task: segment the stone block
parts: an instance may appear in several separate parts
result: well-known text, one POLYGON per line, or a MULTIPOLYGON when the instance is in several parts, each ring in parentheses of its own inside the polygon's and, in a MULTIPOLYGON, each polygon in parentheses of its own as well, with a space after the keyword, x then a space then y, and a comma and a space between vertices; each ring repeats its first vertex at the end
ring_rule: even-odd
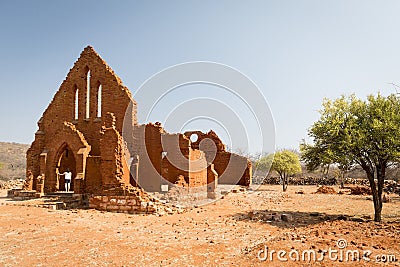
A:
POLYGON ((118 205, 125 205, 126 204, 126 200, 124 199, 118 199, 117 202, 118 205))
POLYGON ((132 206, 131 206, 125 205, 127 206, 119 206, 120 210, 123 211, 128 211, 132 210, 132 206))
POLYGON ((107 205, 106 210, 109 211, 118 211, 120 207, 116 205, 107 205))
POLYGON ((130 205, 137 205, 137 202, 135 198, 131 198, 127 200, 127 204, 130 205))
POLYGON ((131 208, 132 211, 138 211, 139 210, 139 206, 135 205, 132 205, 131 208))
POLYGON ((154 213, 156 210, 157 209, 153 206, 148 206, 147 208, 147 212, 152 213, 154 213))
POLYGON ((282 221, 289 222, 291 222, 293 220, 291 215, 289 214, 281 214, 281 217, 282 221))

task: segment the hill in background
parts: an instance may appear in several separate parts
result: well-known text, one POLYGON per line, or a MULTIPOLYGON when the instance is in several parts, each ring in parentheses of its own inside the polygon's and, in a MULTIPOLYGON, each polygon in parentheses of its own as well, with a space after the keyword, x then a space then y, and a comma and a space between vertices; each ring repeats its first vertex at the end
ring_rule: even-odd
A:
POLYGON ((10 143, 4 142, 0 142, 0 180, 6 181, 8 180, 25 179, 26 165, 26 152, 30 146, 26 144, 10 143))

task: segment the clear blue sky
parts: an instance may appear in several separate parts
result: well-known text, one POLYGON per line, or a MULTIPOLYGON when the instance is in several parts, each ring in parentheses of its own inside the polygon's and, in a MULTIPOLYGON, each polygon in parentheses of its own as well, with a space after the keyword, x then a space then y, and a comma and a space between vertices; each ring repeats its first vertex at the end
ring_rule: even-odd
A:
POLYGON ((276 146, 297 148, 300 141, 307 136, 307 129, 318 117, 318 110, 324 97, 335 98, 343 94, 355 93, 360 97, 379 92, 386 95, 395 91, 389 82, 400 83, 400 1, 318 1, 98 1, 13 1, 0 1, 0 86, 1 90, 0 107, 0 141, 9 141, 29 143, 33 140, 37 121, 84 47, 90 44, 109 64, 133 92, 150 76, 166 67, 180 63, 195 60, 219 62, 234 67, 248 76, 258 84, 270 105, 275 119, 276 131, 276 146))

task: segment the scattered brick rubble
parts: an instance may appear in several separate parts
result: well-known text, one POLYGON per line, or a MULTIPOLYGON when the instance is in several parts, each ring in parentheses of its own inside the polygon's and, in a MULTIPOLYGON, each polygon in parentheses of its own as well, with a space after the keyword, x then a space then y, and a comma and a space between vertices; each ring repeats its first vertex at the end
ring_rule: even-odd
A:
POLYGON ((331 187, 327 186, 322 186, 318 188, 316 192, 316 193, 321 194, 335 194, 337 193, 335 189, 331 187))
POLYGON ((11 180, 9 181, 0 181, 0 190, 16 188, 21 188, 21 187, 23 183, 23 181, 21 180, 11 180))
POLYGON ((354 195, 371 195, 372 193, 370 188, 366 186, 348 186, 350 187, 346 187, 346 188, 351 190, 351 194, 354 195))

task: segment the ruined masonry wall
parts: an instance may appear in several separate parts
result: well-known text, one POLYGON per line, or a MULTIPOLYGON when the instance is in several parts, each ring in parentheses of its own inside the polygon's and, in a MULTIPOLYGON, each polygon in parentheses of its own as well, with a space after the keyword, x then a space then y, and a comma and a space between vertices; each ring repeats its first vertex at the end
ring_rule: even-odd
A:
POLYGON ((199 138, 190 144, 193 149, 199 149, 204 151, 207 162, 214 164, 214 168, 219 176, 219 183, 224 184, 236 184, 246 186, 252 185, 252 164, 247 158, 233 153, 227 152, 225 146, 215 132, 211 130, 207 134, 200 131, 189 131, 184 133, 189 139, 194 133, 199 138))
MULTIPOLYGON (((160 123, 141 125, 137 125, 136 104, 128 88, 123 85, 120 79, 92 47, 87 46, 69 72, 47 108, 38 122, 38 130, 35 134, 35 139, 27 153, 27 181, 24 188, 28 190, 39 190, 41 194, 63 190, 57 172, 70 168, 74 176, 73 187, 74 193, 100 195, 104 193, 111 195, 124 195, 129 188, 138 184, 144 189, 150 191, 158 191, 166 182, 161 177, 174 184, 181 175, 190 188, 202 187, 217 177, 215 173, 207 171, 207 163, 214 163, 215 170, 219 175, 223 172, 230 159, 234 158, 235 171, 244 166, 245 170, 239 184, 249 185, 251 181, 251 164, 246 158, 227 152, 225 146, 213 130, 205 134, 199 131, 182 134, 169 134, 162 128, 160 123), (197 142, 192 143, 189 138, 195 132, 199 137, 197 142), (208 144, 199 142, 206 138, 211 140, 208 144), (130 174, 129 167, 135 170, 134 175, 130 174), (100 107, 102 114, 97 114, 100 107), (215 160, 210 158, 216 154, 215 160), (168 156, 163 159, 166 151, 168 156)), ((117 208, 131 210, 135 209, 144 210, 140 201, 131 196, 125 203, 132 203, 130 208, 117 208)), ((92 204, 99 203, 112 207, 110 199, 102 199, 94 199, 92 204)), ((226 181, 222 174, 221 181, 226 181)))
MULTIPOLYGON (((115 117, 115 130, 122 135, 124 121, 133 126, 137 124, 136 111, 136 103, 133 99, 128 88, 123 85, 120 79, 100 56, 96 53, 92 47, 88 46, 83 51, 54 96, 51 102, 38 122, 38 130, 35 135, 35 139, 27 153, 27 176, 33 175, 33 188, 35 188, 36 178, 40 175, 45 174, 45 192, 56 191, 55 166, 58 159, 61 144, 55 144, 54 139, 62 139, 69 147, 71 142, 75 142, 75 136, 59 135, 63 130, 65 122, 71 123, 84 138, 91 148, 89 156, 97 157, 101 155, 100 148, 101 132, 105 114, 112 112, 115 117), (87 77, 90 77, 90 90, 89 117, 86 116, 87 88, 87 77), (101 84, 101 114, 98 114, 99 90, 101 84), (78 119, 75 118, 75 107, 77 103, 78 109, 78 119), (47 153, 46 161, 41 161, 41 155, 47 153), (45 163, 45 170, 41 169, 41 162, 45 163), (76 91, 79 99, 76 104, 76 91), (90 76, 87 75, 90 69, 90 76)), ((90 174, 102 174, 96 178, 102 180, 104 168, 97 172, 93 169, 98 166, 94 160, 90 160, 90 174)), ((83 184, 86 173, 83 168, 82 180, 83 184)), ((76 160, 76 154, 79 149, 73 148, 74 155, 76 160)), ((99 185, 91 183, 95 188, 99 185)))
POLYGON ((154 202, 144 199, 139 196, 94 196, 89 199, 89 208, 92 208, 103 211, 117 212, 126 213, 153 213, 157 211, 157 206, 154 202))
MULTIPOLYGON (((102 133, 100 141, 100 145, 101 157, 100 164, 102 172, 102 190, 106 190, 118 187, 130 185, 130 174, 129 169, 126 162, 125 153, 129 153, 125 149, 124 145, 124 141, 122 137, 116 129, 115 125, 116 119, 113 113, 107 113, 105 116, 105 124, 102 129, 102 133)), ((131 156, 127 155, 128 159, 131 156)))

